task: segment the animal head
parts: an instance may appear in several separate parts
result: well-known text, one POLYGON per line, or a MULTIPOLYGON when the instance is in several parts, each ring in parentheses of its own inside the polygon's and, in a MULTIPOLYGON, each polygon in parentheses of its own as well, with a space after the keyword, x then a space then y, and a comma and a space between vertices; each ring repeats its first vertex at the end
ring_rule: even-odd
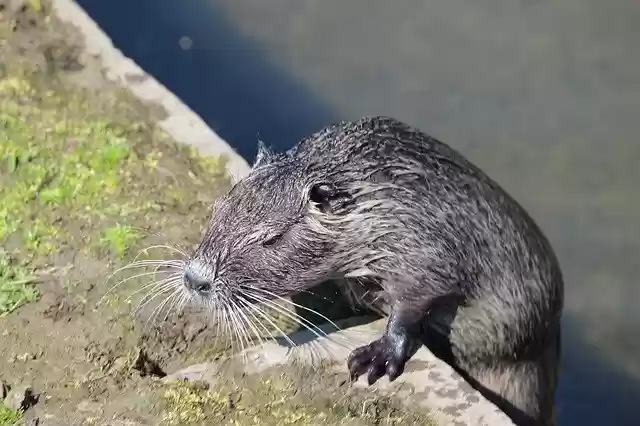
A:
POLYGON ((344 202, 347 195, 340 191, 319 172, 310 172, 290 152, 274 153, 261 142, 251 173, 231 188, 229 192, 215 202, 207 228, 199 245, 184 268, 184 285, 191 295, 205 304, 236 303, 257 303, 306 289, 329 278, 335 271, 336 246, 331 231, 317 221, 318 215, 329 214, 336 209, 339 202, 344 202))

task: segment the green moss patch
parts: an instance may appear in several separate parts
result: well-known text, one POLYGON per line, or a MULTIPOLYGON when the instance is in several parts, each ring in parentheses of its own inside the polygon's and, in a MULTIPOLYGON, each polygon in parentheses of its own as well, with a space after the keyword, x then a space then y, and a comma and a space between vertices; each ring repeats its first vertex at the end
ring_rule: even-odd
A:
POLYGON ((32 285, 35 279, 27 268, 19 265, 15 265, 10 257, 4 250, 0 249, 0 317, 9 314, 18 308, 23 304, 37 300, 39 293, 36 288, 32 285))
POLYGON ((16 426, 21 423, 22 419, 22 414, 19 412, 11 410, 5 406, 0 402, 0 426, 16 426))
MULTIPOLYGON (((16 73, 0 78, 0 158, 5 159, 0 167, 0 241, 20 263, 16 270, 36 270, 56 255, 66 250, 95 247, 107 249, 116 259, 123 259, 143 238, 142 233, 134 228, 147 228, 161 224, 166 206, 175 206, 179 198, 186 207, 198 202, 204 211, 203 197, 197 191, 208 193, 211 201, 217 193, 210 186, 224 188, 227 182, 223 162, 218 161, 216 170, 210 170, 211 161, 202 159, 186 149, 170 145, 165 135, 137 121, 126 118, 124 114, 105 118, 99 105, 91 105, 82 91, 54 85, 39 84, 35 79, 16 73), (209 184, 204 191, 204 177, 209 184), (167 163, 174 163, 169 169, 167 163)), ((118 110, 116 97, 110 99, 111 107, 118 110)), ((14 281, 3 280, 3 289, 14 281)))
POLYGON ((197 424, 228 424, 240 426, 259 425, 287 425, 314 426, 320 424, 360 426, 371 425, 411 425, 436 426, 428 412, 419 410, 407 410, 398 399, 371 392, 357 390, 342 384, 345 378, 331 373, 324 367, 313 367, 294 364, 286 367, 278 367, 257 375, 239 377, 221 376, 219 385, 210 388, 199 383, 173 382, 165 387, 162 397, 165 405, 162 416, 163 423, 170 425, 197 424))

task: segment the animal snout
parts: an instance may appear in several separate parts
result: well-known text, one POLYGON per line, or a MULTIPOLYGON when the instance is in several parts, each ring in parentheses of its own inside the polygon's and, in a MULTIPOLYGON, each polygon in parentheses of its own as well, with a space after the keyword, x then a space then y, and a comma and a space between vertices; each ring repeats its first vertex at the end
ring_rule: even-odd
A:
POLYGON ((184 271, 184 284, 186 288, 199 294, 204 296, 212 292, 213 288, 213 283, 209 274, 207 274, 205 270, 197 264, 191 264, 186 267, 184 271))

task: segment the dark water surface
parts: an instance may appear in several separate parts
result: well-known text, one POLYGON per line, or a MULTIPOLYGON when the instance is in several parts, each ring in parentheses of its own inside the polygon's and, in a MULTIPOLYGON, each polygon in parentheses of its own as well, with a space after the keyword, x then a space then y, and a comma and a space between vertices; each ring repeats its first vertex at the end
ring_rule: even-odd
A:
POLYGON ((414 124, 462 151, 495 178, 530 211, 550 237, 563 265, 567 283, 563 369, 558 408, 560 425, 639 425, 640 393, 640 289, 636 272, 640 267, 640 103, 640 4, 633 0, 449 0, 440 2, 419 0, 268 0, 82 0, 78 1, 101 24, 119 48, 178 95, 248 160, 254 156, 257 135, 280 150, 289 147, 299 138, 335 120, 375 114, 391 115, 414 124), (186 35, 194 44, 183 50, 180 39, 186 35))

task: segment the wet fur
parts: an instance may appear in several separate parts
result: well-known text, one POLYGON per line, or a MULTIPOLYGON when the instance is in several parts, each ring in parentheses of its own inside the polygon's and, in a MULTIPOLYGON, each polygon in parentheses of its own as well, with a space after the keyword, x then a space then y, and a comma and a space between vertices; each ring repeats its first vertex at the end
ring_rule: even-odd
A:
POLYGON ((563 276, 551 246, 531 217, 500 186, 456 151, 415 128, 386 116, 333 124, 303 140, 287 152, 273 153, 262 145, 251 173, 214 206, 210 225, 193 258, 200 278, 212 281, 215 295, 222 292, 233 297, 247 288, 265 289, 279 295, 290 295, 334 277, 346 277, 347 292, 357 301, 390 315, 389 324, 383 338, 366 347, 355 349, 348 366, 355 376, 368 373, 371 383, 386 373, 392 380, 400 374, 419 341, 426 344, 436 355, 447 361, 519 424, 551 424, 560 354, 560 320, 563 307, 563 276))

